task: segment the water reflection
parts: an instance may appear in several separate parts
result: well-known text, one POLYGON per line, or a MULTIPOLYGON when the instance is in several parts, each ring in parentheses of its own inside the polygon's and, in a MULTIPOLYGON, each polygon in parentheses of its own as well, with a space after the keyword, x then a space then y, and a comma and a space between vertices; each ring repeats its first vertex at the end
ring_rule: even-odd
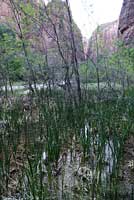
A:
MULTIPOLYGON (((99 134, 93 135, 92 134, 92 130, 91 125, 90 127, 88 123, 86 123, 84 129, 81 129, 80 132, 81 136, 84 132, 84 135, 85 139, 88 139, 90 133, 90 138, 89 142, 90 142, 88 154, 86 159, 83 163, 83 152, 79 150, 80 151, 76 150, 76 148, 75 143, 71 144, 73 145, 70 149, 66 149, 66 153, 62 152, 60 157, 58 161, 58 167, 60 170, 58 174, 52 173, 56 175, 55 178, 57 182, 58 188, 58 199, 63 199, 63 193, 68 192, 71 194, 69 195, 73 194, 74 188, 79 188, 84 184, 88 184, 88 190, 93 183, 95 179, 98 183, 100 180, 105 187, 109 178, 113 171, 114 165, 115 165, 117 161, 115 155, 114 157, 115 152, 114 145, 112 138, 107 140, 102 148, 102 152, 98 152, 100 147, 99 134)), ((42 156, 42 160, 47 158, 46 157, 46 152, 43 152, 42 156)), ((45 183, 46 181, 46 177, 44 177, 45 183)))

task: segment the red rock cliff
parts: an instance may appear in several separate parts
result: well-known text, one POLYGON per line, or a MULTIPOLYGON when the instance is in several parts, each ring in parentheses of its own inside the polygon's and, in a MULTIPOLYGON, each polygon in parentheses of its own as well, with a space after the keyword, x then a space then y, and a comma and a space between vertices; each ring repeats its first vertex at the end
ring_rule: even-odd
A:
POLYGON ((87 56, 96 61, 97 57, 108 55, 115 51, 116 49, 116 44, 118 32, 118 21, 113 21, 115 22, 112 22, 100 25, 93 33, 89 41, 87 56))
POLYGON ((128 44, 134 46, 134 0, 124 0, 123 3, 123 4, 120 15, 119 22, 119 28, 118 26, 119 34, 119 38, 123 40, 126 43, 124 44, 128 44))

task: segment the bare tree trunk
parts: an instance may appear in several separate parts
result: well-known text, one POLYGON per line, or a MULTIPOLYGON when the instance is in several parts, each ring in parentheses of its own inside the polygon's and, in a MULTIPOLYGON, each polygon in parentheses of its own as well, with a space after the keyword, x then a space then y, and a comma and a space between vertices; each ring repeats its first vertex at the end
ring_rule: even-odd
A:
POLYGON ((96 59, 96 70, 97 80, 98 94, 98 98, 100 95, 100 82, 99 69, 98 65, 99 63, 99 48, 98 39, 98 35, 97 34, 99 33, 96 33, 95 37, 96 41, 96 54, 97 52, 96 59))
POLYGON ((6 73, 8 77, 8 80, 10 88, 12 94, 13 96, 13 93, 12 82, 11 82, 9 70, 8 64, 8 62, 6 66, 7 66, 6 72, 7 71, 6 73))
MULTIPOLYGON (((48 70, 49 67, 48 60, 48 50, 45 37, 43 35, 41 31, 40 34, 43 41, 43 50, 45 53, 45 66, 48 70)), ((48 84, 49 92, 51 95, 51 82, 49 74, 49 71, 48 74, 48 84)), ((44 85, 45 83, 45 75, 43 72, 44 78, 44 85)))
POLYGON ((73 63, 73 64, 75 75, 77 86, 77 92, 79 100, 80 103, 81 99, 81 93, 80 78, 78 68, 79 68, 77 56, 77 51, 75 43, 74 33, 73 28, 72 16, 71 15, 70 6, 68 0, 66 0, 68 15, 69 19, 70 31, 72 47, 73 63))
POLYGON ((21 40, 24 53, 27 64, 27 66, 28 66, 33 80, 34 86, 34 89, 33 88, 32 85, 32 81, 30 77, 28 79, 29 88, 34 94, 34 90, 35 89, 36 93, 38 92, 37 90, 35 78, 34 72, 32 68, 32 66, 28 58, 28 54, 26 48, 23 34, 21 26, 20 18, 18 10, 13 0, 10 0, 11 7, 16 21, 18 28, 20 32, 20 38, 21 40))
POLYGON ((65 65, 66 72, 65 73, 65 84, 66 86, 70 97, 72 97, 72 91, 71 93, 72 89, 70 79, 69 70, 69 66, 67 61, 64 56, 60 43, 59 37, 57 32, 56 27, 51 18, 49 15, 48 11, 47 10, 45 2, 44 1, 44 6, 46 14, 48 18, 48 19, 50 22, 53 28, 54 33, 56 38, 55 39, 58 49, 60 55, 65 65))
POLYGON ((104 63, 106 75, 106 77, 108 85, 109 88, 107 89, 111 88, 111 91, 117 96, 118 96, 116 92, 115 84, 113 82, 113 86, 112 86, 110 78, 108 74, 108 68, 105 57, 104 59, 104 63))

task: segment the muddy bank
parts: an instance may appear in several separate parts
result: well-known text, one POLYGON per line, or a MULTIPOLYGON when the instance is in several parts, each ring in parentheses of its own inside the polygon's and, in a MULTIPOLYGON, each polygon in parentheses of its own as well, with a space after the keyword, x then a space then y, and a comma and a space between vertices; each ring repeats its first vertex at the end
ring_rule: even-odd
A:
POLYGON ((131 135, 127 141, 125 143, 123 153, 123 158, 121 163, 120 178, 120 187, 122 198, 126 200, 130 199, 134 199, 134 135, 131 135))

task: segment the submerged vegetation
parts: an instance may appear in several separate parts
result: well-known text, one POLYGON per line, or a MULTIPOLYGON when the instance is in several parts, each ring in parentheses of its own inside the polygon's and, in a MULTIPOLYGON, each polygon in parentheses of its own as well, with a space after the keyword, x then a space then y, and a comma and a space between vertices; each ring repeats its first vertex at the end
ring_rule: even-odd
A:
MULTIPOLYGON (((9 0, 10 10, 11 14, 10 18, 0 24, 0 199, 4 200, 19 199, 32 200, 56 199, 61 200, 82 199, 103 200, 134 199, 134 149, 133 145, 134 137, 134 90, 133 86, 134 54, 134 49, 125 46, 122 42, 118 41, 116 47, 116 51, 112 53, 103 55, 98 53, 96 59, 85 58, 80 32, 76 25, 73 21, 68 0, 62 2, 59 0, 54 0, 47 5, 43 2, 36 4, 31 1, 26 3, 22 1, 13 0, 9 0)), ((96 50, 99 45, 97 42, 96 50)))

